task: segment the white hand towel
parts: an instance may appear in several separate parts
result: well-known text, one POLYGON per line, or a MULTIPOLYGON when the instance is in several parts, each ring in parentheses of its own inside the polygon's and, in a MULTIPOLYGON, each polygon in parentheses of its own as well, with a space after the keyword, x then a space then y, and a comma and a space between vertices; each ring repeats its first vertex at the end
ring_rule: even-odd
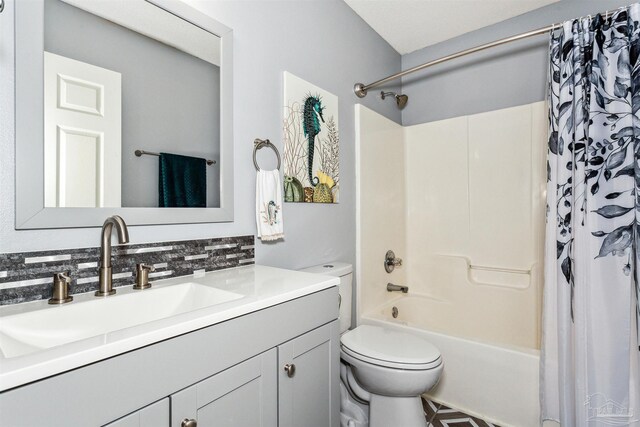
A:
POLYGON ((264 241, 271 241, 284 238, 283 228, 282 205, 282 187, 279 172, 278 170, 266 171, 260 169, 257 173, 256 184, 256 206, 257 236, 264 241))

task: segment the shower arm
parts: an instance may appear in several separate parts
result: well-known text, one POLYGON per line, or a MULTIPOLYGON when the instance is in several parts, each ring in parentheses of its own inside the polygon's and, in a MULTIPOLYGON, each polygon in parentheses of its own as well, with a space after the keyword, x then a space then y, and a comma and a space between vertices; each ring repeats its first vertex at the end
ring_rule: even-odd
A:
MULTIPOLYGON (((354 93, 360 98, 364 98, 367 94, 368 90, 413 73, 447 61, 491 48, 512 42, 539 35, 547 33, 556 29, 562 27, 562 23, 556 23, 542 28, 523 33, 505 38, 468 49, 434 60, 415 66, 411 68, 394 74, 369 84, 357 83, 354 86, 354 93)), ((600 12, 606 18, 610 15, 610 11, 600 12)))

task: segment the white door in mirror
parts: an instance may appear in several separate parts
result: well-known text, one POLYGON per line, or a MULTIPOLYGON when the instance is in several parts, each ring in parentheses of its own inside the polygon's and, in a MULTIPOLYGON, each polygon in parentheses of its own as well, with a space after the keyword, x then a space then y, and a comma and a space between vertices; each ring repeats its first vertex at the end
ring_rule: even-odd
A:
POLYGON ((44 51, 44 120, 44 153, 45 207, 121 207, 121 74, 113 71, 44 51))

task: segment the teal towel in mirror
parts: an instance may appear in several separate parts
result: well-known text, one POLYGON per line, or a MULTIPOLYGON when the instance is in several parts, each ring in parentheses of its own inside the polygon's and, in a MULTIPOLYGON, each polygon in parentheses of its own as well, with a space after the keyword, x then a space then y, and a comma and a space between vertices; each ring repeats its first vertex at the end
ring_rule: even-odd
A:
POLYGON ((206 160, 202 158, 198 158, 165 153, 160 153, 159 168, 159 207, 206 207, 206 160))

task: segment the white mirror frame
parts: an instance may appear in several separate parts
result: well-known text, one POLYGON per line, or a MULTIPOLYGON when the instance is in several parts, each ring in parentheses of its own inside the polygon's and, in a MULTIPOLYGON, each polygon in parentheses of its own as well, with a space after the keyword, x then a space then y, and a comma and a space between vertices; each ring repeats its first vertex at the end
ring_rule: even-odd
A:
POLYGON ((16 229, 32 229, 100 227, 108 216, 116 214, 122 216, 129 225, 140 225, 227 222, 233 221, 234 202, 233 169, 233 114, 232 85, 233 65, 232 30, 206 15, 177 0, 144 0, 216 35, 221 38, 220 107, 220 162, 215 166, 220 168, 220 208, 140 208, 136 207, 106 208, 58 208, 44 207, 44 155, 43 151, 44 119, 43 94, 44 0, 15 1, 15 144, 16 166, 15 171, 16 229))

